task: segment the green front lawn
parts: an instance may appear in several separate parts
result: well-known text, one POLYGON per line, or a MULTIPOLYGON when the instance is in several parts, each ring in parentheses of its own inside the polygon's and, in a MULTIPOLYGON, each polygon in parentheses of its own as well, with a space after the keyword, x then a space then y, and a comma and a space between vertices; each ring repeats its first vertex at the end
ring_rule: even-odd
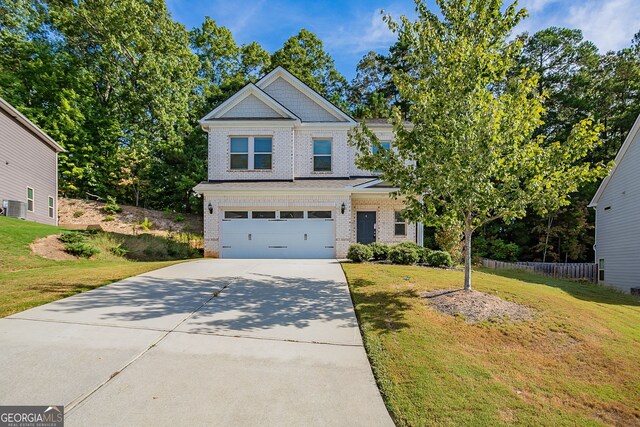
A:
POLYGON ((34 255, 29 247, 33 240, 63 231, 57 227, 3 217, 0 217, 0 317, 2 317, 81 292, 89 290, 128 277, 174 264, 180 261, 150 262, 136 262, 106 254, 100 259, 85 259, 62 261, 50 260, 34 255))
POLYGON ((434 310, 419 296, 422 291, 460 287, 463 280, 462 272, 421 267, 344 263, 343 268, 346 273, 370 360, 387 406, 398 425, 558 425, 640 425, 640 299, 595 285, 553 279, 522 272, 475 272, 473 279, 475 289, 535 308, 539 312, 535 320, 521 323, 492 323, 468 324, 462 318, 445 315, 434 310))

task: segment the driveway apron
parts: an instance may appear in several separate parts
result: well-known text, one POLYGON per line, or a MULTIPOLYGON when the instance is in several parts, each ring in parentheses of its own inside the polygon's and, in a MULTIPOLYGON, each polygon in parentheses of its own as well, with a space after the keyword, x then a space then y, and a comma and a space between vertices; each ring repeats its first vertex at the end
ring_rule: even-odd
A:
POLYGON ((344 274, 336 260, 240 260, 220 259, 194 261, 161 269, 0 319, 0 404, 65 405, 65 422, 67 426, 160 425, 350 425, 393 425, 380 396, 363 347, 344 274))

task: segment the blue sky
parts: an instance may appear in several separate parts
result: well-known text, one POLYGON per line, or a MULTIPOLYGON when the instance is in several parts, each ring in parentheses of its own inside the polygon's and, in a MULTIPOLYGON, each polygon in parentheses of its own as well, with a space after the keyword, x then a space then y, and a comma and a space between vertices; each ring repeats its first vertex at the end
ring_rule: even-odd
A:
MULTIPOLYGON (((356 65, 362 56, 371 50, 385 52, 395 39, 382 20, 381 9, 395 17, 402 15, 414 16, 412 0, 318 0, 314 1, 284 0, 167 0, 167 4, 174 18, 189 28, 200 25, 205 16, 209 16, 219 24, 228 27, 232 32, 237 43, 242 44, 257 41, 269 52, 275 51, 292 35, 305 28, 317 34, 322 40, 326 49, 334 59, 338 70, 350 80, 354 77, 356 65)), ((629 45, 634 34, 640 30, 640 0, 521 0, 519 4, 529 10, 529 17, 518 26, 517 33, 525 31, 533 32, 551 26, 558 26, 581 29, 586 39, 595 43, 601 51, 616 50, 629 45)))

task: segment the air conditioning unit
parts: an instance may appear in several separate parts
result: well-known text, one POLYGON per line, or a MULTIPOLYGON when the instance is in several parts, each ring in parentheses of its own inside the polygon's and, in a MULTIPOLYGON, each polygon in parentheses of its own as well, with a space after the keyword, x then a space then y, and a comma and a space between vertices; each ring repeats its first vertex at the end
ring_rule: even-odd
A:
POLYGON ((2 205, 5 217, 6 216, 21 219, 26 219, 27 209, 27 204, 24 202, 13 200, 3 200, 3 205, 2 205))

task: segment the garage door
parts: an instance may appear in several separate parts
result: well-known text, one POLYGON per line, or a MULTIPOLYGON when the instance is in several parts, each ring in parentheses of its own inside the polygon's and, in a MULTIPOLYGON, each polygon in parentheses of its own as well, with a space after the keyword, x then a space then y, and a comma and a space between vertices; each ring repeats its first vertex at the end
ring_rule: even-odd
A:
POLYGON ((256 210, 250 211, 231 210, 223 212, 221 223, 221 256, 225 258, 335 258, 335 230, 333 214, 332 210, 284 210, 278 211, 256 210))

